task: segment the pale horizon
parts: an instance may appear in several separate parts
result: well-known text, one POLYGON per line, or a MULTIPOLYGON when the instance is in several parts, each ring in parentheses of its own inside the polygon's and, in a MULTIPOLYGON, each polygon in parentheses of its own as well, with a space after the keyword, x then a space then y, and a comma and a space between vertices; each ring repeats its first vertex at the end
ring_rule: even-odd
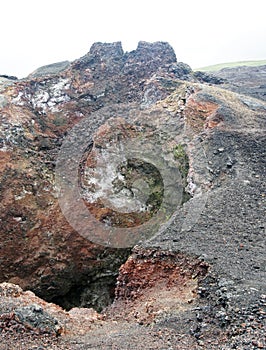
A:
POLYGON ((135 50, 139 41, 166 41, 173 47, 178 61, 186 63, 194 69, 215 64, 238 61, 261 60, 266 59, 266 25, 265 16, 266 4, 264 0, 256 0, 243 2, 238 0, 234 1, 225 0, 221 2, 189 0, 182 2, 171 0, 166 0, 157 2, 136 0, 132 3, 119 0, 108 1, 103 0, 96 3, 83 0, 69 1, 57 0, 36 1, 30 0, 10 0, 1 5, 2 18, 0 23, 2 47, 0 59, 0 74, 13 75, 20 78, 25 77, 39 67, 66 60, 72 61, 86 54, 94 42, 112 42, 121 41, 125 52, 135 50))

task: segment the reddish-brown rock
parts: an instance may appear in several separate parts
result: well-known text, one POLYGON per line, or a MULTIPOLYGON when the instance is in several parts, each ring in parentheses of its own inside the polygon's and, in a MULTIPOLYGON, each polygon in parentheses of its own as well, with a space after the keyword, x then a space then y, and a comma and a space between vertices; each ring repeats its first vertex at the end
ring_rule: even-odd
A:
MULTIPOLYGON (((265 280, 263 269, 265 229, 264 211, 265 197, 263 183, 265 176, 265 102, 242 96, 213 86, 201 84, 187 65, 177 63, 173 49, 166 43, 149 44, 141 42, 136 51, 124 54, 120 44, 94 44, 88 54, 74 62, 39 70, 26 79, 17 81, 3 80, 0 87, 1 146, 0 153, 1 202, 0 223, 0 281, 14 283, 66 308, 76 306, 102 308, 110 303, 115 296, 115 284, 119 268, 130 253, 128 248, 138 243, 142 247, 121 267, 114 305, 106 311, 107 324, 94 328, 93 333, 82 339, 82 346, 90 345, 105 349, 115 344, 118 349, 130 335, 137 350, 140 338, 146 340, 149 348, 163 349, 169 338, 169 348, 180 342, 180 349, 195 348, 213 342, 215 348, 224 341, 224 348, 228 349, 238 341, 253 346, 251 332, 259 339, 257 344, 262 344, 261 336, 265 280), (78 206, 81 201, 89 214, 87 220, 78 206), (241 324, 245 324, 247 317, 254 317, 244 331, 241 324), (151 324, 151 328, 143 329, 142 324, 151 324), (116 336, 123 329, 123 336, 116 336)), ((2 318, 4 324, 16 327, 17 320, 13 314, 14 308, 2 318)), ((72 311, 67 317, 61 309, 62 319, 80 314, 76 320, 92 319, 85 313, 72 311)), ((25 308, 18 315, 38 312, 38 308, 25 308)), ((16 299, 20 305, 25 301, 16 299)))
MULTIPOLYGON (((99 274, 108 266, 113 271, 111 279, 113 285, 119 266, 127 256, 127 250, 120 251, 98 245, 85 239, 70 226, 59 207, 55 185, 55 166, 59 150, 66 133, 83 118, 90 118, 91 113, 106 105, 123 102, 124 104, 133 101, 139 105, 143 102, 147 81, 154 78, 158 72, 171 81, 174 74, 174 67, 178 68, 173 50, 168 44, 159 43, 155 44, 141 43, 136 51, 124 55, 120 43, 110 44, 98 44, 93 45, 89 53, 56 74, 49 74, 49 69, 35 72, 28 79, 2 84, 2 97, 3 101, 1 111, 1 156, 0 160, 1 184, 1 219, 0 224, 1 240, 0 253, 1 261, 0 280, 14 282, 25 288, 34 290, 37 294, 50 300, 71 293, 82 283, 88 286, 94 276, 99 274)), ((91 124, 100 127, 95 138, 97 144, 106 136, 101 135, 101 120, 92 120, 91 124)), ((168 94, 169 88, 159 85, 156 100, 168 94)), ((186 72, 189 78, 189 68, 186 72)), ((123 132, 128 132, 125 126, 123 132)))

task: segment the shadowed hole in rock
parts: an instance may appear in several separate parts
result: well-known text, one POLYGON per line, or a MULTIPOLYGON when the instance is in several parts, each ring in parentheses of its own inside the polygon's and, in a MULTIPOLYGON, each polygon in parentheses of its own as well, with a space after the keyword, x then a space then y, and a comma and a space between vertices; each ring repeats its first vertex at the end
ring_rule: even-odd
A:
POLYGON ((101 278, 97 280, 93 281, 88 285, 77 284, 72 286, 68 292, 65 295, 56 297, 52 299, 52 302, 60 306, 65 310, 69 310, 74 307, 94 308, 97 312, 101 312, 102 310, 113 302, 115 296, 116 276, 108 276, 110 277, 101 278))
POLYGON ((131 249, 117 249, 117 252, 113 252, 108 258, 99 256, 99 259, 106 259, 99 268, 92 269, 87 275, 77 276, 76 280, 72 282, 71 287, 63 294, 57 293, 59 294, 51 298, 46 298, 44 293, 41 297, 60 306, 65 310, 69 310, 74 307, 94 308, 98 313, 112 303, 115 297, 115 291, 117 278, 119 273, 119 269, 122 264, 124 264, 131 252, 131 249))
MULTIPOLYGON (((144 160, 132 157, 128 158, 122 155, 118 146, 114 146, 111 151, 103 147, 97 147, 91 143, 84 153, 79 166, 79 183, 80 193, 87 207, 97 220, 109 226, 128 228, 141 225, 152 218, 160 210, 164 197, 164 181, 159 170, 152 164, 144 160)), ((120 266, 126 261, 130 251, 122 249, 124 256, 112 268, 107 264, 99 271, 94 271, 89 275, 78 278, 64 294, 53 297, 51 301, 68 310, 74 307, 94 308, 99 313, 114 301, 117 279, 120 266)), ((173 157, 177 164, 177 169, 182 177, 182 185, 185 194, 189 164, 187 155, 183 147, 179 145, 173 149, 173 157)), ((189 199, 183 196, 183 203, 189 199)))
POLYGON ((94 155, 89 153, 86 162, 88 164, 81 166, 80 183, 82 196, 86 205, 95 218, 106 225, 117 227, 132 227, 141 225, 151 219, 157 212, 160 208, 163 200, 164 190, 163 180, 159 171, 154 165, 139 159, 125 159, 118 164, 104 163, 104 165, 97 163, 97 159, 93 159, 94 155))
MULTIPOLYGON (((93 308, 99 312, 107 306, 113 301, 116 282, 120 267, 128 258, 131 252, 131 249, 105 249, 98 253, 96 260, 93 256, 90 261, 88 260, 83 272, 80 272, 80 266, 69 266, 69 270, 63 270, 61 274, 54 272, 53 277, 41 275, 42 285, 28 286, 22 288, 25 290, 30 290, 38 296, 48 302, 52 302, 62 307, 63 309, 68 310, 74 307, 80 307, 93 308)), ((18 283, 13 280, 12 283, 18 283)))
MULTIPOLYGON (((160 208, 163 200, 164 192, 164 182, 159 170, 152 164, 137 158, 123 159, 119 162, 117 162, 109 169, 110 173, 105 174, 105 169, 106 161, 102 167, 97 164, 97 158, 98 154, 93 154, 93 145, 90 145, 85 153, 80 165, 79 174, 79 184, 83 199, 91 213, 102 223, 117 227, 131 227, 141 225, 152 218, 160 208), (109 181, 110 188, 105 187, 103 191, 101 185, 106 186, 106 181, 109 181), (142 211, 140 205, 144 206, 142 211), (103 175, 103 179, 99 178, 103 175)), ((82 276, 72 283, 72 285, 64 295, 60 295, 53 297, 51 301, 68 310, 74 307, 80 307, 93 308, 97 311, 100 312, 108 306, 112 304, 115 298, 115 293, 119 269, 125 262, 130 254, 130 249, 122 249, 123 253, 121 257, 113 265, 114 257, 110 259, 110 264, 107 264, 98 271, 94 271, 90 275, 82 276)), ((184 149, 180 146, 174 149, 173 153, 174 157, 178 162, 178 169, 182 175, 184 192, 187 184, 186 178, 188 173, 189 161, 184 149)), ((188 195, 183 197, 183 203, 188 199, 188 195)), ((104 158, 105 150, 101 150, 104 158)))
POLYGON ((140 323, 149 323, 157 317, 161 312, 170 309, 175 313, 189 309, 198 296, 197 290, 199 282, 206 276, 209 267, 207 263, 195 257, 186 255, 178 252, 168 251, 154 248, 150 249, 135 247, 128 258, 115 272, 106 271, 97 273, 84 281, 73 285, 65 295, 55 297, 51 301, 68 310, 74 307, 94 308, 98 313, 104 311, 108 315, 112 315, 118 317, 130 317, 137 312, 140 323))

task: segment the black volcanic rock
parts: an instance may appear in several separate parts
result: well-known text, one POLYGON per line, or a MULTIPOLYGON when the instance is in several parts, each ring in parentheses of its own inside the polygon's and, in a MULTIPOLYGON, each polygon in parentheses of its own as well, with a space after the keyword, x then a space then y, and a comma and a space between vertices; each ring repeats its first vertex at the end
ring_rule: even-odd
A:
MULTIPOLYGON (((12 283, 1 286, 3 302, 10 303, 9 294, 15 293, 12 308, 6 307, 4 318, 0 318, 0 334, 5 345, 7 334, 14 332, 12 347, 17 348, 20 343, 12 319, 12 311, 24 305, 25 299, 17 299, 19 292, 27 299, 33 298, 29 292, 22 293, 14 284, 33 291, 40 297, 56 302, 68 309, 74 306, 102 308, 116 297, 115 303, 91 325, 86 312, 78 321, 79 331, 71 328, 71 311, 68 315, 59 308, 56 313, 65 320, 69 333, 61 337, 66 344, 55 343, 55 349, 108 348, 161 349, 170 348, 191 349, 244 348, 253 349, 266 347, 263 339, 265 324, 265 184, 265 102, 248 96, 252 86, 265 86, 265 76, 256 71, 252 81, 246 70, 228 84, 229 77, 216 78, 193 72, 187 64, 177 62, 173 49, 166 43, 140 43, 135 51, 124 53, 120 42, 108 44, 95 43, 87 54, 71 63, 42 70, 25 79, 1 84, 0 107, 0 191, 0 281, 12 283), (85 214, 79 211, 79 203, 85 204, 85 214), (234 94, 230 89, 235 89, 247 95, 234 94), (70 221, 74 213, 78 222, 70 221)), ((39 298, 37 304, 43 306, 39 298)))
POLYGON ((201 83, 206 83, 218 85, 221 84, 226 83, 226 80, 217 76, 216 76, 213 74, 200 71, 196 71, 195 70, 194 75, 201 83))
POLYGON ((218 79, 224 79, 225 81, 223 87, 238 93, 247 95, 266 101, 266 65, 251 67, 253 66, 244 66, 229 68, 224 68, 216 72, 210 72, 218 79))
POLYGON ((124 53, 120 42, 114 43, 97 43, 93 44, 89 52, 81 58, 73 62, 70 69, 72 73, 77 79, 85 81, 86 79, 95 80, 94 85, 90 90, 90 94, 93 99, 99 97, 106 102, 118 103, 124 101, 132 102, 137 101, 143 98, 143 93, 147 88, 147 81, 153 85, 153 94, 152 101, 154 102, 167 96, 169 89, 162 87, 159 88, 158 79, 162 78, 171 82, 173 79, 177 79, 194 81, 195 79, 189 66, 183 63, 177 63, 175 54, 169 43, 160 42, 150 43, 144 42, 140 42, 136 50, 128 53, 124 53))
POLYGON ((19 79, 15 76, 4 75, 0 75, 0 78, 3 78, 11 80, 17 80, 19 79))

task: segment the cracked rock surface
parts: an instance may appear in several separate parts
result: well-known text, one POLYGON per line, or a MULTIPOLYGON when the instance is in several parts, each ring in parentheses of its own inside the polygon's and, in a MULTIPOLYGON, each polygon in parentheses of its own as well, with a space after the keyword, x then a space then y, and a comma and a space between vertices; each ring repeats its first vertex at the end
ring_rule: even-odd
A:
MULTIPOLYGON (((87 54, 73 62, 64 62, 41 68, 22 80, 0 76, 0 176, 1 180, 0 245, 0 295, 0 334, 3 340, 0 349, 223 349, 265 349, 265 341, 265 174, 265 101, 249 91, 241 72, 241 88, 228 88, 225 81, 234 80, 236 75, 211 77, 194 72, 186 64, 177 62, 175 53, 168 43, 140 43, 135 51, 124 53, 120 43, 105 44, 95 43, 87 54)), ((266 84, 261 75, 259 80, 252 79, 252 88, 266 84)))

